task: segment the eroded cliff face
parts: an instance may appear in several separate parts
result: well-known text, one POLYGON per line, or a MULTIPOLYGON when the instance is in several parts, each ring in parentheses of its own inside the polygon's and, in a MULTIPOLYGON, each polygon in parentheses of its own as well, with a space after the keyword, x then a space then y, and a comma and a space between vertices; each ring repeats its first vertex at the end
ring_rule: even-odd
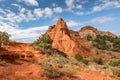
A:
POLYGON ((91 51, 90 52, 89 46, 86 46, 82 45, 87 43, 80 38, 72 36, 71 35, 66 23, 64 21, 62 18, 60 18, 57 23, 57 24, 53 26, 52 25, 50 29, 49 27, 49 30, 45 33, 48 34, 50 36, 53 41, 52 46, 54 48, 59 49, 59 50, 64 52, 69 56, 75 56, 75 54, 79 53, 80 54, 84 56, 84 57, 89 56, 91 51))

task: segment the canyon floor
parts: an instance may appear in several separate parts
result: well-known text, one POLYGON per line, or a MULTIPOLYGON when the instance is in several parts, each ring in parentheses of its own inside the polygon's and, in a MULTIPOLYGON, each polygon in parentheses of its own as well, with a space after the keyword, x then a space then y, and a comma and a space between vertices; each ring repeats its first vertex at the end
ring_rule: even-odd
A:
MULTIPOLYGON (((2 55, 2 53, 6 53, 11 54, 12 51, 12 54, 21 54, 25 55, 24 57, 20 58, 21 57, 13 59, 6 58, 6 56, 4 56, 4 58, 0 60, 0 80, 51 80, 48 78, 44 76, 41 76, 41 75, 43 71, 43 70, 39 64, 37 64, 37 62, 43 59, 44 59, 44 53, 43 55, 40 51, 34 50, 31 46, 31 44, 25 43, 16 43, 16 42, 11 45, 7 46, 5 46, 5 50, 3 49, 0 50, 0 55, 2 55)), ((90 71, 85 71, 79 70, 73 75, 80 78, 79 79, 69 78, 63 76, 63 77, 59 79, 60 78, 56 79, 50 79, 52 80, 118 80, 114 78, 104 74, 98 73, 100 72, 90 71)))

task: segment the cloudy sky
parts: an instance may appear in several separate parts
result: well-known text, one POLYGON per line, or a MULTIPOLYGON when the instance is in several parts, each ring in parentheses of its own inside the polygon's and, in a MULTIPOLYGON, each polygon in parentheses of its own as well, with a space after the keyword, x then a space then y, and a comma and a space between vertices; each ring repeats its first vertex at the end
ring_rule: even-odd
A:
POLYGON ((14 40, 24 42, 32 42, 47 30, 48 26, 53 25, 54 25, 59 17, 61 17, 66 21, 69 28, 74 30, 78 30, 82 27, 86 25, 89 25, 94 26, 94 27, 104 31, 110 31, 117 35, 120 35, 120 0, 0 0, 0 31, 5 31, 11 34, 11 39, 14 40))

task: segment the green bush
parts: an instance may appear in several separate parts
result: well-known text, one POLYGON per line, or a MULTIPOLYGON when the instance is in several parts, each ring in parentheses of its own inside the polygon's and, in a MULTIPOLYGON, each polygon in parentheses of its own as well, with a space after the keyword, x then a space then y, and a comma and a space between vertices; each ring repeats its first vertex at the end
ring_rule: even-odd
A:
POLYGON ((87 35, 86 39, 89 41, 93 40, 91 39, 93 38, 89 35, 87 35))
POLYGON ((0 47, 3 47, 4 45, 9 43, 10 39, 9 40, 10 35, 6 32, 1 32, 0 30, 0 47))
POLYGON ((89 61, 88 60, 83 58, 80 54, 76 54, 75 57, 76 60, 79 61, 80 61, 87 65, 89 61))
POLYGON ((86 59, 82 59, 82 62, 87 65, 88 65, 89 61, 86 59))
POLYGON ((103 62, 102 58, 93 57, 93 61, 98 64, 102 65, 103 63, 103 62))
POLYGON ((44 53, 49 54, 54 53, 55 50, 52 48, 52 44, 53 40, 48 36, 50 35, 44 34, 42 35, 34 42, 32 46, 34 49, 42 51, 44 53))
POLYGON ((113 61, 112 59, 109 63, 109 65, 115 67, 120 67, 120 59, 119 60, 115 60, 113 61))
POLYGON ((75 55, 75 59, 79 61, 81 61, 83 58, 79 53, 75 55))
POLYGON ((42 48, 45 49, 51 48, 52 42, 53 42, 51 38, 49 37, 50 36, 45 34, 43 35, 37 39, 37 40, 33 43, 37 45, 34 45, 42 48))

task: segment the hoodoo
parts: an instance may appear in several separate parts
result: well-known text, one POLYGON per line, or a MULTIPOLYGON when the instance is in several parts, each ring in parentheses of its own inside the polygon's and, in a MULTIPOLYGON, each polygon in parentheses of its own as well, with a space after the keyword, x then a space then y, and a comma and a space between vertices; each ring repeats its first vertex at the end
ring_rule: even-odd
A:
POLYGON ((79 53, 80 54, 84 56, 86 56, 90 55, 90 49, 83 45, 82 44, 81 39, 80 41, 80 37, 79 39, 70 35, 70 32, 68 28, 66 23, 65 22, 62 18, 60 18, 57 23, 56 25, 52 26, 50 26, 48 31, 45 33, 48 34, 51 38, 53 40, 52 47, 64 52, 69 56, 74 56, 79 53))

